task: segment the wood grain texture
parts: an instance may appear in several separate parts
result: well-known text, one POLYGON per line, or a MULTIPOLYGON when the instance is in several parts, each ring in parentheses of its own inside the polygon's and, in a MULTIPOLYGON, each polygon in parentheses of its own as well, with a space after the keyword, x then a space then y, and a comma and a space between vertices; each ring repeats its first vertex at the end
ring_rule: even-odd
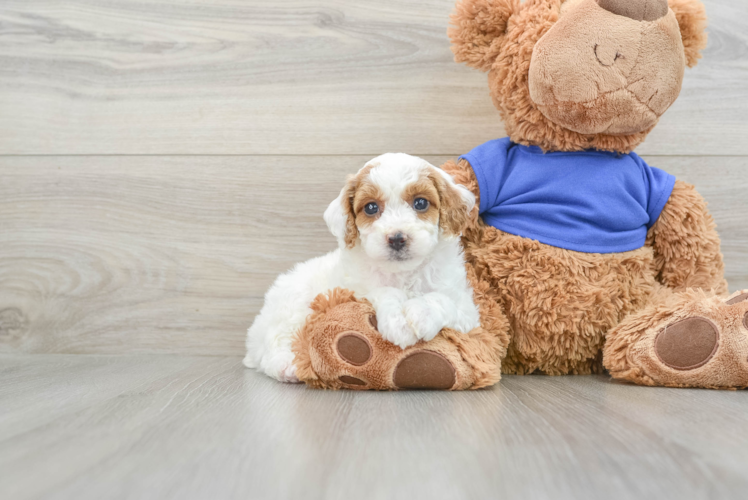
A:
MULTIPOLYGON (((295 157, 290 156, 140 157, 0 157, 0 352, 116 353, 155 352, 190 354, 242 354, 245 331, 261 306, 263 294, 278 274, 298 263, 336 247, 322 220, 321 213, 343 185, 345 175, 356 171, 369 157, 359 156, 295 157)), ((748 157, 644 157, 649 162, 695 184, 708 201, 721 231, 731 289, 748 288, 748 204, 748 157)), ((429 157, 438 166, 446 157, 429 157)))
POLYGON ((522 498, 545 499, 744 499, 748 483, 747 392, 645 388, 613 383, 606 377, 507 376, 493 389, 462 393, 416 392, 388 393, 318 391, 278 383, 242 367, 237 357, 35 355, 0 358, 0 497, 11 499, 201 499, 208 498, 403 499, 522 498))
MULTIPOLYGON (((454 62, 445 29, 455 0, 315 0, 221 0, 213 2, 194 0, 70 0, 4 0, 0 9, 0 154, 373 154, 399 150, 416 154, 459 154, 502 134, 502 126, 488 94, 485 75, 454 62)), ((705 0, 710 21, 708 49, 699 67, 687 71, 682 95, 639 151, 648 154, 712 155, 748 155, 748 85, 748 3, 728 0, 705 0)))

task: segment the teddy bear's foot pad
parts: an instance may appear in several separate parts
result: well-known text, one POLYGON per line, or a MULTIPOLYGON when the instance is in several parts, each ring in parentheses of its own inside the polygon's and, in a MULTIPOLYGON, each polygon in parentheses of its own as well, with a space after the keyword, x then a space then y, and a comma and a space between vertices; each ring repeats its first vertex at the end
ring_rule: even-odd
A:
POLYGON ((656 354, 663 364, 677 370, 689 370, 697 368, 707 363, 716 353, 719 341, 719 329, 711 320, 700 317, 691 317, 667 326, 657 334, 654 345, 656 354))
POLYGON ((367 363, 372 358, 372 349, 370 344, 366 337, 359 333, 351 331, 345 333, 340 336, 337 342, 337 351, 339 356, 347 362, 355 366, 361 366, 367 363))
POLYGON ((730 299, 726 302, 726 305, 734 305, 744 301, 748 300, 748 292, 746 293, 742 293, 730 299))
POLYGON ((360 379, 351 376, 345 375, 339 377, 339 380, 344 383, 349 385, 358 386, 363 386, 367 385, 366 382, 360 379))
POLYGON ((442 355, 433 351, 421 350, 408 355, 401 360, 396 367, 393 376, 394 385, 401 389, 432 389, 447 390, 452 388, 456 381, 456 371, 453 365, 442 355))

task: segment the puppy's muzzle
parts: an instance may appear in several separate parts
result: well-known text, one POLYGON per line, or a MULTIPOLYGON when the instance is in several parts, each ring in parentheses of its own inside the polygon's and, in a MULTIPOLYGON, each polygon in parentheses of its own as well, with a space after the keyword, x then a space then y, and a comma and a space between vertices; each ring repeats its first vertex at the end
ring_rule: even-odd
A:
POLYGON ((387 237, 388 246, 395 251, 400 251, 407 246, 407 237, 402 233, 399 232, 394 234, 387 237))

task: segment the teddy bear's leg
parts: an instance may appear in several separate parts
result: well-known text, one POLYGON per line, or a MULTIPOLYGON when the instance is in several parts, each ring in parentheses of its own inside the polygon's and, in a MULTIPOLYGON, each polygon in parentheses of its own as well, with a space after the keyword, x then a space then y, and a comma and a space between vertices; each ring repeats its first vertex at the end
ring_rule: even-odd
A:
POLYGON ((474 389, 494 384, 500 377, 500 361, 506 351, 507 338, 488 333, 482 326, 466 334, 445 329, 433 340, 419 343, 403 349, 383 339, 377 330, 377 320, 374 310, 367 301, 356 299, 349 290, 337 289, 317 297, 311 306, 314 312, 298 334, 293 347, 298 378, 312 387, 337 389, 341 388, 385 390, 410 389, 432 389, 451 390, 474 389))
POLYGON ((737 292, 727 299, 714 293, 691 289, 677 292, 663 286, 658 286, 648 307, 629 316, 608 333, 604 350, 604 365, 614 378, 624 379, 638 384, 656 386, 719 388, 748 388, 748 290, 737 292))

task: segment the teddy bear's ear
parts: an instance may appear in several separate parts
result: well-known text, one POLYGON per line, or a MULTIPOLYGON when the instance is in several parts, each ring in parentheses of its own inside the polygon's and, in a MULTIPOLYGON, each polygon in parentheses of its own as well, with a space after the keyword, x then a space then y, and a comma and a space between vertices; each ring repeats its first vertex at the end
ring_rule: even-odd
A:
POLYGON ((488 71, 498 55, 500 48, 501 39, 505 35, 509 19, 514 13, 519 11, 520 5, 519 0, 462 0, 457 3, 450 19, 452 25, 448 30, 448 34, 452 42, 452 48, 456 62, 463 62, 474 68, 484 71, 488 71))
POLYGON ((707 21, 704 5, 698 0, 668 0, 669 7, 675 13, 680 29, 686 57, 686 62, 689 67, 695 66, 701 57, 701 51, 705 48, 707 41, 707 34, 705 30, 707 21))

